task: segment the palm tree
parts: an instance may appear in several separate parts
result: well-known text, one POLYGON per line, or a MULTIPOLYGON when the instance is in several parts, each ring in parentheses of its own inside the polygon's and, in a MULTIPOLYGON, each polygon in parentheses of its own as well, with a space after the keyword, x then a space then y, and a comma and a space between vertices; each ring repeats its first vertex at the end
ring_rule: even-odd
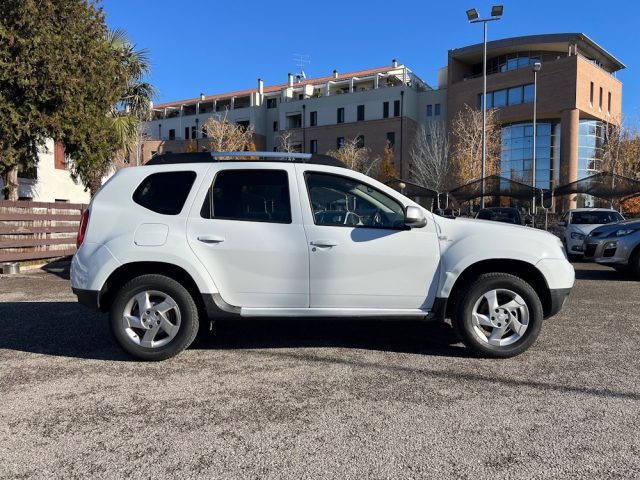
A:
POLYGON ((125 74, 126 87, 118 103, 112 106, 108 115, 118 149, 115 155, 120 158, 129 156, 137 145, 138 133, 140 122, 150 118, 152 101, 157 95, 156 88, 145 80, 151 69, 148 49, 136 49, 135 45, 131 42, 124 31, 119 28, 108 32, 107 41, 120 58, 121 64, 125 74))

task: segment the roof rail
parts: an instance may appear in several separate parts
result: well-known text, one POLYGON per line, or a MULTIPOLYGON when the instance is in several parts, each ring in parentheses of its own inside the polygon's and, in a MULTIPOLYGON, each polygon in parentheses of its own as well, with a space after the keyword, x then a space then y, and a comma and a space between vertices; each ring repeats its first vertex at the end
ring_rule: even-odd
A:
POLYGON ((274 158, 278 159, 285 158, 294 159, 309 160, 312 158, 312 154, 308 153, 288 152, 277 152, 255 151, 236 151, 234 152, 211 152, 210 154, 212 158, 223 157, 247 157, 274 158))
POLYGON ((233 152, 206 152, 172 153, 158 154, 152 157, 146 164, 147 165, 181 164, 190 163, 220 162, 255 162, 261 160, 272 162, 277 162, 304 163, 348 168, 344 163, 337 159, 328 155, 315 154, 292 152, 270 152, 248 151, 237 151, 233 152))

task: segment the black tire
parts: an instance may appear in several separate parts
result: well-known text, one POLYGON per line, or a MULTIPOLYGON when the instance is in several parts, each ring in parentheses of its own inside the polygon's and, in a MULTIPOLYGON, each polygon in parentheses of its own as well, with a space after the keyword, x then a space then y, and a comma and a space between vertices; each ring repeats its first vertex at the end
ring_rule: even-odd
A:
POLYGON ((509 358, 523 353, 534 343, 540 332, 543 319, 543 308, 540 300, 534 289, 526 282, 520 278, 510 274, 502 273, 489 273, 481 275, 460 292, 456 301, 452 323, 456 333, 465 346, 478 355, 491 358, 509 358), (474 329, 472 317, 474 305, 487 292, 502 289, 509 290, 520 296, 525 302, 529 315, 528 326, 520 338, 511 344, 502 346, 492 345, 481 339, 474 329))
POLYGON ((158 361, 170 358, 185 350, 193 341, 197 334, 199 326, 198 309, 192 296, 181 284, 171 278, 157 274, 148 274, 136 277, 125 284, 115 296, 110 309, 110 322, 112 332, 117 342, 124 351, 139 359, 149 361, 158 361), (136 343, 127 332, 123 320, 124 311, 131 299, 144 291, 157 291, 170 296, 175 301, 180 317, 180 322, 175 336, 164 345, 157 347, 145 347, 136 343))
POLYGON ((629 261, 629 269, 636 278, 640 278, 640 250, 636 250, 638 251, 634 252, 629 261))

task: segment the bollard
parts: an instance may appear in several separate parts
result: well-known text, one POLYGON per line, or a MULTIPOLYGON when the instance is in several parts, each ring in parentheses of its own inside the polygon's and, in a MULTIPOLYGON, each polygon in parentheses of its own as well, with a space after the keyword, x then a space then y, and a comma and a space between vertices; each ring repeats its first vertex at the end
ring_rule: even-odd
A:
POLYGON ((5 274, 18 274, 20 271, 20 267, 18 262, 8 262, 2 264, 2 273, 5 274))

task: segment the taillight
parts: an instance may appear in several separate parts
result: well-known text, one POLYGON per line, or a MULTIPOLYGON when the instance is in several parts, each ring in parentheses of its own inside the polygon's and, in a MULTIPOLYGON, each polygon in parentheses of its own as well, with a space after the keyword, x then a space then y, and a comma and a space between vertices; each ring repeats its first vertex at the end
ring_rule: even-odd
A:
POLYGON ((83 213, 81 219, 78 232, 76 245, 77 245, 78 250, 83 243, 89 219, 89 209, 86 209, 83 213))

